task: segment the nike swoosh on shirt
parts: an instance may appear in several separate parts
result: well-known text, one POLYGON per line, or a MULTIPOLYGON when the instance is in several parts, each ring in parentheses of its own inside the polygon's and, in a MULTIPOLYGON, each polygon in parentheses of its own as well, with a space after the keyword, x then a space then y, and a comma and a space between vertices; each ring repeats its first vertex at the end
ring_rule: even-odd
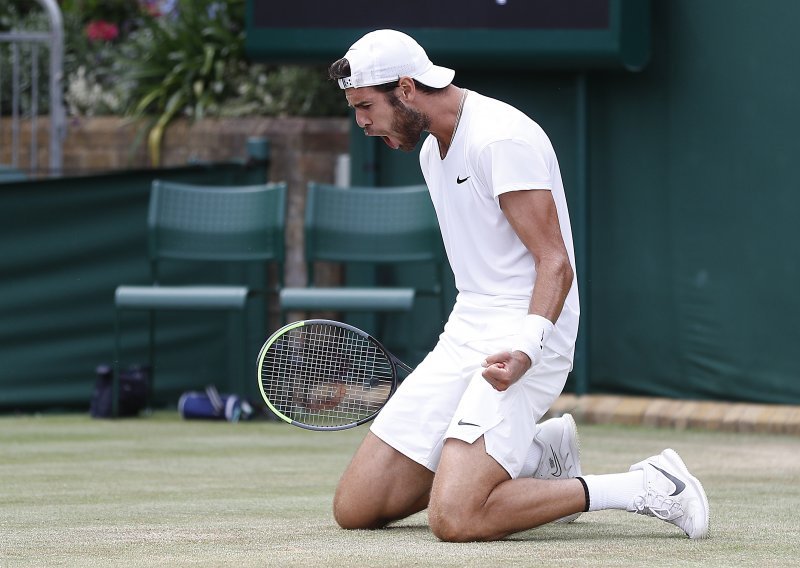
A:
POLYGON ((471 426, 480 427, 480 425, 468 422, 463 421, 463 419, 460 419, 457 424, 461 426, 467 425, 465 426, 471 426))
POLYGON ((457 176, 457 184, 461 184, 467 181, 472 176, 468 176, 465 178, 460 178, 460 176, 457 176))

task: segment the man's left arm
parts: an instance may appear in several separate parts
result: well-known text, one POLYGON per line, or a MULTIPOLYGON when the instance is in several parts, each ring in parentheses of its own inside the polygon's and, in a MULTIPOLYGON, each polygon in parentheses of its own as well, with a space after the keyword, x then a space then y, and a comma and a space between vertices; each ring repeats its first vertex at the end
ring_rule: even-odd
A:
POLYGON ((555 203, 550 190, 510 191, 500 195, 500 206, 506 217, 520 239, 533 256, 536 267, 536 277, 524 328, 523 349, 496 353, 486 358, 483 376, 496 390, 505 390, 522 376, 532 364, 536 364, 541 353, 542 335, 548 336, 560 314, 573 281, 574 274, 562 236, 555 203))

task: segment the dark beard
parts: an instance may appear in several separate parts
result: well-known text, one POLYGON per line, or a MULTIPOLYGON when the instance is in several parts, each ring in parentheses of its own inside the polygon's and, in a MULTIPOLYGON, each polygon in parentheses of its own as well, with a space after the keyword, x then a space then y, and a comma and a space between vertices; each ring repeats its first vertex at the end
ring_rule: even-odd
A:
POLYGON ((395 110, 394 117, 392 123, 392 129, 399 134, 399 149, 408 152, 412 151, 416 146, 420 140, 422 133, 429 128, 431 120, 428 116, 406 106, 393 92, 388 92, 387 97, 388 101, 395 110))

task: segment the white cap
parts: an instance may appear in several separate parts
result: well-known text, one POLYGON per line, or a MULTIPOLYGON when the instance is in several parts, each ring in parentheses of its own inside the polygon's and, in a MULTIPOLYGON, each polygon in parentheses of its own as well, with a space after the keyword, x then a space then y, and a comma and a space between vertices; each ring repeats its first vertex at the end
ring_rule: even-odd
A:
POLYGON ((351 73, 350 77, 339 79, 338 82, 341 89, 365 87, 394 82, 401 77, 410 77, 429 87, 442 88, 450 84, 456 72, 451 69, 433 65, 423 48, 411 37, 399 31, 385 29, 371 32, 365 35, 350 47, 345 56, 350 65, 351 73))

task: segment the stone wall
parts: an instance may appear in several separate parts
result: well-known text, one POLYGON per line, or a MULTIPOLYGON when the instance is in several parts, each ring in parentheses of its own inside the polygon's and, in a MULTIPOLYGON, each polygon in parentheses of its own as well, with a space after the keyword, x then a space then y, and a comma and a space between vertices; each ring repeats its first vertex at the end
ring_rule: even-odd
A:
MULTIPOLYGON (((269 138, 271 151, 270 180, 288 182, 287 255, 285 278, 287 285, 304 285, 305 277, 302 256, 302 224, 305 201, 305 188, 308 181, 333 182, 337 157, 348 152, 349 122, 347 118, 265 118, 254 117, 237 119, 206 119, 201 121, 177 120, 170 125, 163 137, 161 162, 165 167, 197 162, 222 161, 247 158, 246 145, 248 137, 261 136, 269 138)), ((63 149, 64 175, 80 175, 112 170, 137 169, 151 167, 147 152, 147 134, 141 124, 114 117, 71 119, 63 149)), ((11 122, 7 117, 0 119, 0 164, 11 164, 11 122)), ((43 168, 48 162, 48 120, 40 119, 37 124, 38 165, 43 168)), ((30 125, 23 122, 20 134, 19 159, 20 169, 27 170, 30 163, 30 125)))
MULTIPOLYGON (((286 163, 318 175, 332 175, 331 168, 336 156, 348 151, 348 118, 265 118, 253 117, 234 119, 206 119, 201 121, 175 120, 165 132, 162 144, 162 165, 171 166, 200 161, 221 161, 244 157, 247 137, 264 136, 270 139, 277 166, 286 163)), ((82 174, 101 171, 149 167, 146 124, 116 117, 70 118, 63 147, 64 172, 69 175, 82 174)), ((12 160, 12 122, 9 117, 0 117, 0 164, 10 164, 12 160)), ((19 137, 19 169, 26 170, 30 168, 31 127, 29 121, 22 121, 19 137)), ((37 121, 38 166, 44 170, 48 162, 48 118, 42 118, 37 121)))

